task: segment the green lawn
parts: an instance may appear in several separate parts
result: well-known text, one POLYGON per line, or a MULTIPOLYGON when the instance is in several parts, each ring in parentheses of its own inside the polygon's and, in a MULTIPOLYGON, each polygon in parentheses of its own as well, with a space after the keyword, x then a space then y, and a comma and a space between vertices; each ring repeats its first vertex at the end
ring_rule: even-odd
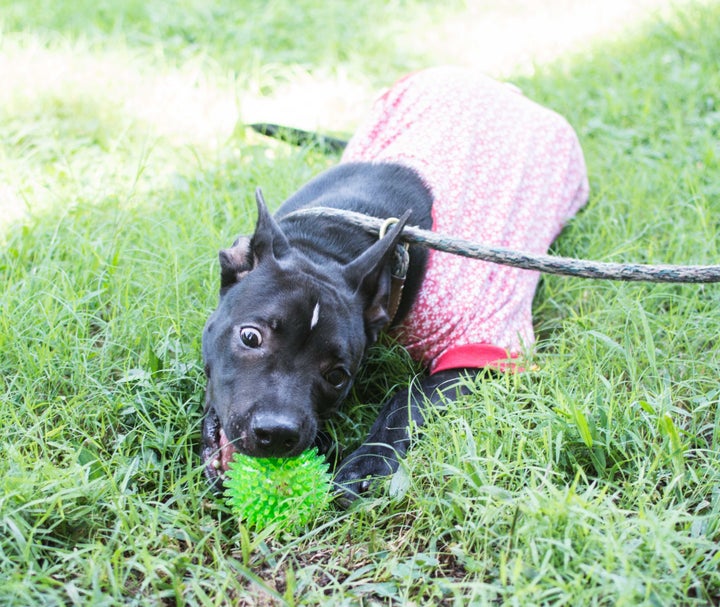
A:
MULTIPOLYGON (((335 159, 261 139, 229 122, 247 93, 272 93, 299 73, 353 76, 378 88, 410 69, 433 63, 433 52, 406 51, 396 35, 439 15, 435 2, 320 2, 309 0, 214 2, 0 0, 0 605, 319 605, 538 605, 705 605, 720 604, 720 286, 622 284, 545 276, 536 299, 537 371, 494 379, 479 375, 472 394, 432 418, 395 477, 347 512, 332 508, 299 535, 273 530, 255 534, 239 526, 205 486, 198 453, 203 384, 199 339, 204 321, 217 300, 217 250, 254 225, 253 189, 260 183, 273 206, 335 159)), ((576 128, 586 153, 591 181, 591 201, 555 244, 556 253, 602 260, 665 263, 719 263, 720 251, 720 4, 710 1, 644 24, 635 33, 515 79, 525 93, 564 114, 576 128)), ((373 349, 367 372, 333 431, 350 447, 359 441, 380 400, 417 369, 389 343, 373 349)), ((444 9, 462 13, 464 4, 452 1, 444 9)))

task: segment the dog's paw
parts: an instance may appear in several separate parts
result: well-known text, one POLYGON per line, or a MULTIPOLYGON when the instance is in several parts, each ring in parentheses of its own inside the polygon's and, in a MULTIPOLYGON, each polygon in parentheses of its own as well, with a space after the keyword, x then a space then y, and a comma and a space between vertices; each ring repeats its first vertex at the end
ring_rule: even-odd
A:
POLYGON ((377 480, 393 474, 398 469, 398 460, 396 452, 386 445, 370 444, 365 444, 347 457, 341 464, 335 475, 334 480, 338 494, 336 498, 339 504, 347 506, 360 496, 367 493, 377 480))

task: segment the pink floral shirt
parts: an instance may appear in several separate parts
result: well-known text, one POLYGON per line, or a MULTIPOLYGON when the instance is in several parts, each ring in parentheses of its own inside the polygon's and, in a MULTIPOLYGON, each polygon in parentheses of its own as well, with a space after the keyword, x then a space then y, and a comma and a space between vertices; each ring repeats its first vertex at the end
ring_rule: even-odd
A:
MULTIPOLYGON (((573 129, 561 116, 527 99, 516 89, 473 71, 457 68, 432 68, 403 78, 377 100, 368 118, 349 142, 342 161, 394 162, 416 169, 434 194, 433 230, 491 246, 499 246, 532 253, 545 253, 565 223, 587 201, 588 187, 583 154, 573 129)), ((448 368, 493 366, 502 368, 534 342, 531 308, 539 273, 431 251, 423 286, 398 335, 411 354, 435 372, 448 368)))

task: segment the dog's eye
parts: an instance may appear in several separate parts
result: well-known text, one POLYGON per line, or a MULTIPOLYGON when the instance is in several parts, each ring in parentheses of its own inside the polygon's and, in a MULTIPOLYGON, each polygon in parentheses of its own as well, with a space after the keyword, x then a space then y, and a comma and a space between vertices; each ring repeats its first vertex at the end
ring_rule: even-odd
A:
POLYGON ((342 367, 337 367, 332 369, 325 373, 324 377, 327 382, 335 388, 339 389, 343 387, 349 378, 349 374, 342 367))
POLYGON ((249 348, 258 348, 262 343, 262 336, 260 332, 256 329, 252 327, 242 327, 240 330, 240 339, 243 344, 244 345, 249 348))

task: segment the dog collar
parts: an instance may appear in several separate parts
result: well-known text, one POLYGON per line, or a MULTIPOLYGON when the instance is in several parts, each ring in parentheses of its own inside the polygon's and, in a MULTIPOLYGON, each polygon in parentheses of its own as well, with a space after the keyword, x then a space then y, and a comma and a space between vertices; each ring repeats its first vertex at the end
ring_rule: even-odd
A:
POLYGON ((399 307, 403 291, 409 263, 409 254, 407 244, 400 244, 396 246, 391 267, 391 286, 388 311, 390 319, 388 325, 392 324, 399 307))
MULTIPOLYGON (((396 245, 391 264, 391 284, 388 308, 388 312, 389 320, 385 328, 391 325, 397 314, 403 291, 409 265, 409 247, 406 242, 396 245)), ((396 218, 392 217, 385 220, 379 231, 379 239, 383 239, 389 227, 400 221, 396 218)))

